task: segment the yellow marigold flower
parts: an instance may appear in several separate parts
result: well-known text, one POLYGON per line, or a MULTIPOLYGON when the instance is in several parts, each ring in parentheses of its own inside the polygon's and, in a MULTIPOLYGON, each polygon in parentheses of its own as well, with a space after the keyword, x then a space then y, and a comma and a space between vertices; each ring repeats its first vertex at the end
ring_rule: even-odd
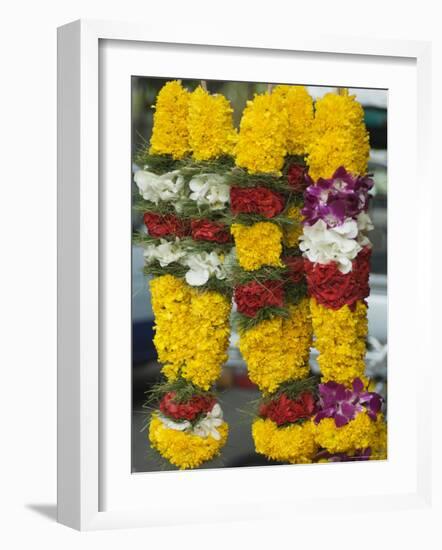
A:
POLYGON ((284 266, 280 258, 282 251, 282 232, 279 226, 271 222, 259 222, 249 226, 238 224, 232 224, 230 229, 235 241, 237 258, 240 266, 247 271, 252 271, 260 268, 265 265, 280 267, 284 266))
POLYGON ((317 451, 318 447, 315 441, 316 428, 312 421, 307 421, 300 424, 294 424, 283 427, 278 427, 277 424, 270 419, 263 419, 259 418, 253 422, 252 431, 256 452, 265 455, 270 459, 292 463, 311 463, 314 456, 317 451))
POLYGON ((313 329, 316 339, 314 345, 319 352, 318 363, 323 377, 322 382, 333 381, 350 386, 355 377, 359 377, 364 381, 366 347, 365 340, 368 332, 367 307, 362 301, 357 302, 354 312, 346 305, 337 310, 327 308, 317 303, 315 299, 311 297, 310 301, 313 329))
POLYGON ((276 317, 272 319, 263 321, 256 326, 240 334, 239 348, 243 357, 247 364, 250 379, 257 384, 261 391, 268 393, 274 392, 283 381, 302 378, 308 375, 309 369, 308 363, 312 336, 312 330, 308 299, 302 299, 298 305, 289 305, 289 318, 276 317))
POLYGON ((319 177, 330 178, 338 167, 344 166, 348 171, 359 174, 366 174, 369 155, 369 136, 364 123, 364 112, 362 106, 356 101, 355 96, 333 94, 329 93, 317 101, 314 121, 312 127, 311 140, 308 146, 307 164, 309 165, 309 175, 316 181, 319 177))
POLYGON ((287 226, 284 230, 284 244, 288 247, 297 247, 299 243, 299 238, 303 232, 301 222, 303 218, 299 207, 293 206, 288 209, 286 216, 294 222, 293 224, 287 226))
POLYGON ((155 332, 154 343, 158 353, 159 360, 164 363, 163 372, 169 380, 175 380, 180 376, 202 388, 207 390, 220 375, 222 364, 226 361, 230 330, 229 322, 230 310, 230 302, 222 295, 214 291, 201 292, 188 286, 184 281, 170 275, 165 275, 151 280, 152 305, 155 318, 155 332))
POLYGON ((287 110, 288 120, 287 148, 288 154, 295 155, 303 155, 307 152, 308 143, 310 142, 313 119, 313 101, 305 86, 283 85, 274 87, 273 94, 280 94, 283 98, 287 110))
POLYGON ((211 95, 199 86, 190 96, 188 120, 189 142, 193 153, 193 157, 198 161, 213 159, 225 154, 233 154, 233 152, 237 137, 237 133, 233 126, 232 115, 233 110, 228 100, 222 95, 211 95))
POLYGON ((153 447, 165 458, 180 469, 196 468, 204 462, 212 459, 220 453, 221 448, 225 445, 228 434, 228 426, 225 421, 217 430, 221 436, 220 440, 216 440, 210 436, 206 437, 201 437, 191 433, 187 433, 168 428, 153 414, 149 429, 149 439, 153 447))
POLYGON ((280 174, 287 151, 288 119, 284 100, 281 94, 266 94, 256 95, 253 100, 248 101, 241 118, 238 140, 235 150, 236 156, 236 165, 245 168, 251 173, 271 173, 280 174))
POLYGON ((387 424, 386 422, 377 422, 378 432, 376 440, 372 445, 371 450, 372 450, 370 458, 372 460, 386 460, 388 455, 387 424))
POLYGON ((361 412, 352 420, 347 424, 341 427, 336 427, 334 419, 330 418, 326 418, 320 421, 316 427, 316 443, 331 453, 353 453, 357 450, 364 449, 368 447, 377 448, 382 444, 382 436, 380 432, 384 423, 383 415, 379 414, 375 422, 365 412, 361 412))
POLYGON ((190 150, 187 123, 189 100, 190 93, 184 89, 179 81, 174 80, 166 83, 158 93, 153 121, 153 126, 149 153, 154 154, 163 155, 167 154, 171 155, 174 159, 182 159, 190 150))

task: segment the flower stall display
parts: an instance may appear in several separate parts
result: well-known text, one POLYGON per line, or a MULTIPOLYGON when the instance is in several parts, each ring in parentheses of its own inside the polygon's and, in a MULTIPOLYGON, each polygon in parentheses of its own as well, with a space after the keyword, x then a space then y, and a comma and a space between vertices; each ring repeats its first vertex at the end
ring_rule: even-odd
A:
POLYGON ((134 179, 138 192, 134 206, 142 213, 145 230, 133 239, 144 248, 145 273, 151 275, 150 287, 155 323, 154 342, 165 380, 153 389, 148 403, 156 403, 150 418, 148 435, 151 446, 178 469, 196 468, 220 454, 230 432, 214 388, 227 358, 231 318, 239 335, 239 348, 251 379, 262 395, 251 428, 256 452, 272 460, 291 464, 381 459, 386 457, 387 429, 381 397, 373 391, 365 369, 371 243, 367 234, 373 227, 368 211, 373 181, 367 174, 369 143, 361 106, 349 93, 328 94, 314 103, 305 86, 280 85, 272 87, 247 102, 237 131, 232 122, 233 107, 223 95, 209 93, 204 85, 189 92, 180 81, 169 81, 157 95, 150 146, 137 152, 134 179), (318 350, 319 376, 312 373, 309 360, 312 345, 318 350))

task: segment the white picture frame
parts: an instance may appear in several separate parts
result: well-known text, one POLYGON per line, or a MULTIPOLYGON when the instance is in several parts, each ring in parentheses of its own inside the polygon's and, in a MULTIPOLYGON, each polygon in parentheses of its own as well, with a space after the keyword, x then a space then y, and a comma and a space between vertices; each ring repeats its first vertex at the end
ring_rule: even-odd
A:
MULTIPOLYGON (((170 36, 162 28, 114 22, 76 21, 58 29, 58 477, 58 522, 81 530, 261 518, 266 501, 289 503, 285 513, 314 513, 327 509, 339 499, 341 514, 357 505, 362 510, 429 507, 431 500, 430 433, 427 421, 429 414, 430 361, 421 360, 418 380, 411 380, 415 360, 430 355, 431 254, 429 241, 418 247, 419 236, 429 232, 431 183, 418 187, 418 191, 407 197, 419 163, 420 179, 427 178, 430 108, 427 85, 430 75, 430 44, 423 42, 379 40, 368 41, 344 36, 328 37, 282 36, 268 44, 265 37, 213 36, 177 34, 170 36), (128 197, 102 188, 109 180, 123 174, 128 160, 126 117, 129 106, 123 106, 115 127, 104 147, 122 152, 118 165, 100 165, 104 137, 101 125, 110 101, 118 101, 118 96, 100 96, 102 85, 117 83, 143 62, 148 77, 161 74, 151 67, 164 49, 164 76, 200 77, 234 76, 234 68, 246 55, 255 60, 243 68, 245 81, 261 74, 258 81, 283 82, 284 67, 296 53, 301 67, 303 55, 310 65, 317 62, 324 70, 323 80, 327 83, 327 66, 334 62, 334 86, 348 85, 343 68, 353 66, 352 82, 374 87, 382 82, 379 73, 408 82, 410 87, 389 104, 389 177, 391 181, 389 224, 389 332, 392 393, 389 462, 385 463, 334 465, 307 467, 274 467, 131 475, 127 467, 127 405, 128 371, 104 365, 111 355, 102 340, 109 305, 122 324, 128 315, 124 305, 110 305, 109 288, 127 280, 127 272, 120 271, 117 264, 125 244, 124 235, 110 255, 102 238, 110 212, 116 220, 128 197), (191 495, 188 510, 170 508, 159 493, 174 487, 191 495), (417 116, 406 135, 401 136, 400 118, 406 102, 417 116), (408 319, 401 320, 401 294, 407 286, 418 284, 418 292, 407 300, 408 319), (218 493, 218 506, 209 508, 197 499, 209 485, 218 493), (415 336, 416 348, 407 356, 395 342, 415 336), (414 249, 419 260, 403 273, 408 248, 414 249), (414 228, 401 224, 401 216, 414 212, 414 228), (296 483, 297 495, 282 493, 287 483, 296 483), (116 276, 104 285, 104 266, 116 276), (381 73, 368 69, 371 61, 385 67, 381 73), (411 393, 417 398, 405 408, 403 400, 411 393), (400 165, 400 154, 407 155, 407 169, 400 165), (405 457, 398 452, 408 444, 409 456, 405 457), (192 56, 198 56, 198 66, 192 65, 192 56), (366 484, 355 490, 360 477, 366 484), (226 72, 227 57, 233 66, 226 72), (402 376, 394 376, 400 364, 402 376), (237 488, 232 501, 232 487, 237 488), (402 201, 399 211, 396 198, 402 201), (402 426, 408 420, 408 431, 402 426)), ((127 355, 127 331, 121 331, 121 345, 113 339, 112 357, 127 355)), ((126 213, 114 229, 124 226, 126 213)), ((311 84, 321 84, 318 76, 311 84)), ((285 514, 277 508, 278 517, 285 514)), ((112 333, 120 328, 112 325, 112 333)))

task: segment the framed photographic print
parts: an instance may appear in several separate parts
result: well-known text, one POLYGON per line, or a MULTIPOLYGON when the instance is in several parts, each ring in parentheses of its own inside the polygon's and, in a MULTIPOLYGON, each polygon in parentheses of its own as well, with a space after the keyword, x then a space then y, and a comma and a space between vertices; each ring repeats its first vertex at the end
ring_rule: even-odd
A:
POLYGON ((296 40, 271 44, 237 39, 207 43, 162 35, 135 25, 81 21, 59 28, 59 475, 59 521, 79 529, 91 529, 254 518, 284 515, 277 503, 288 503, 287 513, 319 513, 339 501, 342 513, 356 504, 362 509, 425 506, 429 499, 430 475, 428 454, 426 367, 422 362, 430 332, 426 326, 428 250, 417 243, 428 222, 423 205, 428 188, 411 189, 417 170, 424 171, 428 116, 424 83, 429 74, 427 44, 346 40, 296 40), (418 361, 423 373, 417 384, 412 374, 418 361), (217 494, 217 506, 206 506, 210 494, 217 494), (410 249, 419 260, 410 265, 410 249))

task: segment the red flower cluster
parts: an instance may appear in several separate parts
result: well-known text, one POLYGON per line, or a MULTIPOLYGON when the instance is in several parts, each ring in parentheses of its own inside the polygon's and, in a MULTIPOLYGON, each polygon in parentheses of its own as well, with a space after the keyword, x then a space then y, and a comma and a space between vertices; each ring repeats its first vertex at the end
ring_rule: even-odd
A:
POLYGON ((299 193, 303 193, 307 186, 308 186, 308 182, 306 180, 306 169, 304 166, 294 163, 289 168, 287 174, 288 182, 295 192, 299 193))
POLYGON ((201 240, 214 242, 222 244, 229 242, 231 238, 228 227, 223 224, 203 219, 191 220, 191 235, 194 240, 201 240))
POLYGON ((239 312, 249 317, 255 317, 257 313, 261 308, 271 306, 282 307, 284 302, 284 297, 283 286, 280 281, 274 281, 270 280, 265 282, 252 281, 246 284, 237 286, 234 291, 234 298, 239 312))
POLYGON ((298 420, 311 417, 315 411, 315 401, 313 395, 309 392, 302 392, 296 401, 291 399, 284 393, 283 393, 276 399, 260 405, 259 412, 260 417, 269 418, 279 426, 288 423, 292 423, 298 420))
POLYGON ((188 222, 180 219, 173 215, 168 214, 164 215, 149 212, 144 214, 144 222, 148 230, 149 235, 153 237, 158 238, 170 235, 181 237, 188 235, 190 230, 188 222))
POLYGON ((189 401, 182 403, 175 402, 175 392, 168 392, 163 397, 159 406, 160 410, 164 415, 177 420, 186 420, 193 421, 199 414, 211 411, 216 402, 215 398, 208 396, 194 396, 189 401))
POLYGON ((328 264, 314 264, 305 259, 304 262, 308 286, 309 294, 315 298, 318 303, 332 309, 339 309, 345 305, 349 305, 353 310, 357 301, 365 299, 369 294, 369 280, 371 247, 366 246, 360 252, 356 258, 352 261, 352 271, 346 274, 341 273, 338 268, 336 263, 332 262, 328 264))
POLYGON ((288 269, 288 275, 291 282, 295 283, 299 283, 303 280, 305 275, 304 264, 304 260, 302 256, 287 256, 282 258, 282 260, 288 269))
POLYGON ((230 191, 230 203, 233 214, 246 213, 252 213, 259 214, 267 218, 272 218, 281 213, 285 205, 284 196, 265 187, 244 188, 236 187, 232 187, 230 191))

